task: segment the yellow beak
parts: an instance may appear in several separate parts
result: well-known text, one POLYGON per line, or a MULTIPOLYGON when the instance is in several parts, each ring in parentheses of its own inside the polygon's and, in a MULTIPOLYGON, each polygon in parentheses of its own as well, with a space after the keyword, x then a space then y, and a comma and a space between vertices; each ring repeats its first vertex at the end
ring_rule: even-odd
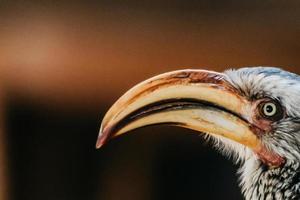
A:
POLYGON ((251 103, 245 98, 239 95, 239 93, 226 79, 224 74, 210 71, 200 70, 180 70, 159 75, 149 79, 137 85, 124 94, 109 110, 106 114, 102 122, 100 131, 96 146, 98 149, 109 139, 140 127, 157 124, 169 124, 196 130, 202 133, 207 133, 213 135, 218 135, 232 140, 255 150, 259 148, 261 144, 257 137, 256 128, 247 119, 247 115, 251 110, 251 103))

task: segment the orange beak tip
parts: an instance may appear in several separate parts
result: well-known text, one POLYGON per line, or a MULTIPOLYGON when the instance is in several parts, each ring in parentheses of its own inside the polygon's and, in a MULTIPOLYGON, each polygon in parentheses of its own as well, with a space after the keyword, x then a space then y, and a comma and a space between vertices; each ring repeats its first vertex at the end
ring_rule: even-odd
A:
POLYGON ((102 147, 105 143, 107 143, 108 140, 111 139, 112 135, 111 129, 109 128, 105 128, 107 129, 102 130, 102 128, 101 128, 96 144, 96 149, 98 149, 102 147))
POLYGON ((105 134, 102 132, 100 132, 96 143, 96 149, 98 149, 103 146, 106 142, 107 138, 107 134, 105 134))
POLYGON ((96 143, 96 149, 97 149, 101 148, 104 144, 105 143, 100 140, 102 139, 98 139, 96 143))

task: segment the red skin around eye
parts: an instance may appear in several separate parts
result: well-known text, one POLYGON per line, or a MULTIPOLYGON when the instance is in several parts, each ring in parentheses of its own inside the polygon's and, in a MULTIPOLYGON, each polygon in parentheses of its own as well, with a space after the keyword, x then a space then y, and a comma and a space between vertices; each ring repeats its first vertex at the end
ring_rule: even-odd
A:
POLYGON ((272 131, 272 123, 274 123, 275 122, 271 120, 266 118, 261 114, 260 107, 259 105, 265 102, 269 102, 273 100, 266 98, 262 99, 260 99, 253 102, 252 103, 252 108, 251 123, 262 130, 263 130, 264 133, 268 133, 272 131))
MULTIPOLYGON (((264 134, 271 134, 272 132, 272 123, 274 123, 274 121, 264 118, 259 110, 259 104, 270 101, 270 99, 261 99, 254 102, 253 101, 252 111, 252 115, 251 117, 252 123, 256 128, 257 126, 256 134, 260 137, 264 134)), ((285 159, 279 155, 273 152, 268 150, 266 147, 263 146, 256 150, 255 151, 255 152, 262 162, 270 167, 278 167, 284 164, 285 163, 285 159)))

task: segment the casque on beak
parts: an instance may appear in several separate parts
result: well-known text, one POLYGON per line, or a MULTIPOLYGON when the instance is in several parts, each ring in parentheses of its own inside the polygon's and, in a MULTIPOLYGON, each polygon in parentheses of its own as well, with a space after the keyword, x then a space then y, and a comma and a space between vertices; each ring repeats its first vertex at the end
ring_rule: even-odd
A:
POLYGON ((98 148, 102 146, 106 141, 114 137, 134 129, 145 126, 157 124, 169 124, 196 130, 203 133, 222 136, 244 145, 255 150, 259 149, 261 145, 256 132, 256 128, 247 120, 249 112, 251 108, 251 103, 246 98, 242 97, 239 93, 226 79, 224 74, 210 71, 200 70, 180 70, 159 75, 142 82, 131 89, 122 96, 109 110, 106 114, 102 122, 100 131, 96 146, 98 148))

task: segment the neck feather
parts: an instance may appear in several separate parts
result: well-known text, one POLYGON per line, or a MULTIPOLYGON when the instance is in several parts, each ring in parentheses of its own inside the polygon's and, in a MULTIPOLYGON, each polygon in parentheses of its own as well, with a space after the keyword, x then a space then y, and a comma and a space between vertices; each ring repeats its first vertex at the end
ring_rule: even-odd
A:
POLYGON ((276 199, 280 200, 287 199, 300 199, 300 162, 288 162, 282 167, 275 168, 271 169, 267 167, 255 158, 250 158, 252 159, 247 160, 240 169, 239 172, 241 176, 241 183, 242 191, 246 199, 247 200, 258 199, 256 200, 267 199, 276 199))

